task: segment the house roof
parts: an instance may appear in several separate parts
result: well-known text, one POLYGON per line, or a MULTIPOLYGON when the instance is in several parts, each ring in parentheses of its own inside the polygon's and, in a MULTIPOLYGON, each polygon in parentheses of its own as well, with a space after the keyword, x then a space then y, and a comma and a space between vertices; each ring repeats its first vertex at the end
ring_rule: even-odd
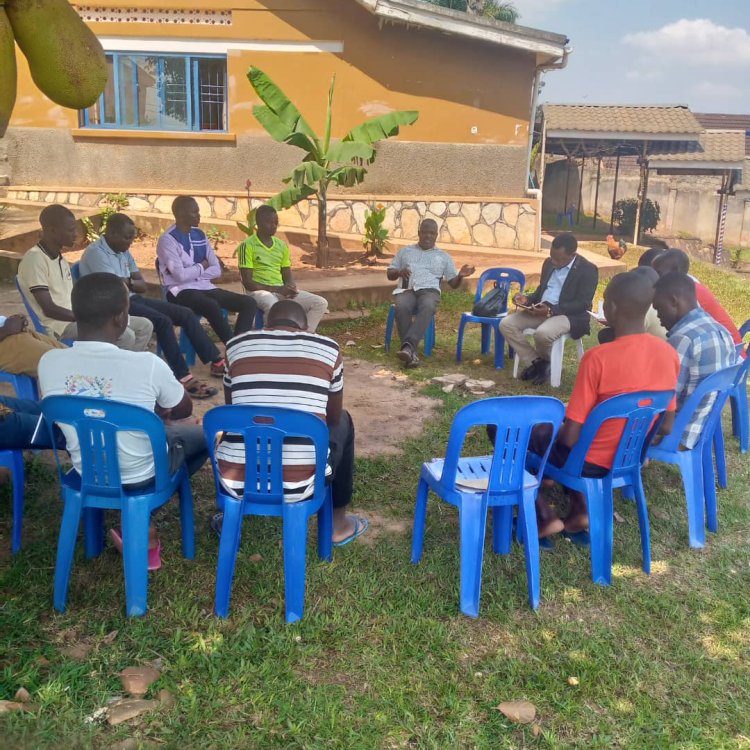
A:
POLYGON ((686 143, 675 153, 661 155, 651 160, 652 167, 662 163, 669 163, 671 167, 680 164, 723 164, 725 168, 742 169, 745 156, 745 134, 743 130, 706 130, 699 138, 698 143, 686 143))
POLYGON ((696 118, 706 130, 714 129, 729 130, 742 130, 746 133, 745 146, 745 152, 746 156, 750 156, 750 115, 714 113, 694 113, 696 118))
POLYGON ((533 53, 542 58, 540 62, 552 61, 563 56, 568 40, 567 36, 503 22, 441 7, 422 0, 356 0, 356 2, 382 20, 441 32, 533 53))
POLYGON ((687 136, 696 136, 704 129, 685 105, 645 106, 558 104, 544 104, 543 110, 548 136, 569 136, 579 133, 611 139, 636 137, 646 140, 650 135, 653 139, 668 140, 680 139, 696 140, 687 136))

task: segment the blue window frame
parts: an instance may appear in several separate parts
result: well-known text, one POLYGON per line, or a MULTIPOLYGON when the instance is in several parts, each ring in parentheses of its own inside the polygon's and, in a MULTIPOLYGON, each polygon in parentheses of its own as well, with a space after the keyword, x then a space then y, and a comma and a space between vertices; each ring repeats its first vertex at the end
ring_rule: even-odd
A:
POLYGON ((195 56, 115 52, 106 54, 109 76, 106 88, 95 105, 81 112, 82 127, 99 128, 174 131, 227 131, 227 73, 226 56, 195 56))

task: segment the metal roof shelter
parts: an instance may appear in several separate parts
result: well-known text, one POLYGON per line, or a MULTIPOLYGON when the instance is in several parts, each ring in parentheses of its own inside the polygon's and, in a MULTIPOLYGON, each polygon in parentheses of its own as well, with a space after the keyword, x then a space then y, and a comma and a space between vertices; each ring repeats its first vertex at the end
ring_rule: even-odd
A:
MULTIPOLYGON (((597 206, 602 157, 616 156, 615 180, 612 205, 613 212, 617 198, 617 184, 620 156, 637 156, 640 170, 634 237, 633 241, 637 244, 640 234, 640 218, 648 187, 649 160, 656 156, 663 156, 683 152, 689 149, 701 150, 699 138, 704 129, 685 105, 645 106, 557 104, 542 105, 541 158, 543 165, 547 153, 565 156, 568 160, 581 159, 582 177, 586 158, 597 159, 597 181, 595 201, 597 206)), ((581 199, 579 190, 579 215, 581 199)), ((595 207, 594 226, 597 219, 595 207)), ((566 207, 568 189, 566 184, 566 207)), ((541 181, 543 187, 543 169, 541 181)))
POLYGON ((721 263, 728 202, 728 196, 734 194, 735 188, 741 180, 745 163, 746 134, 744 129, 739 130, 707 130, 700 136, 698 146, 690 146, 680 152, 653 157, 649 162, 649 169, 656 169, 658 174, 668 174, 714 175, 721 177, 721 185, 718 192, 720 197, 715 239, 714 262, 721 263))

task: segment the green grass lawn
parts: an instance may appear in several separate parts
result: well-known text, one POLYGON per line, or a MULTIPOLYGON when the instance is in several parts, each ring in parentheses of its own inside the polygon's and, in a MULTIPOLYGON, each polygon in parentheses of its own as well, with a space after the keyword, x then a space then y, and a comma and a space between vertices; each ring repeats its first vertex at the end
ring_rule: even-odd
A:
MULTIPOLYGON (((653 575, 642 573, 635 506, 616 498, 613 586, 605 588, 591 584, 588 552, 563 541, 542 557, 542 605, 536 613, 528 609, 522 551, 515 545, 509 557, 497 557, 486 547, 480 619, 472 620, 458 613, 458 529, 455 509, 431 499, 423 563, 410 565, 410 524, 420 463, 443 453, 452 416, 468 400, 429 384, 431 375, 458 370, 497 380, 499 394, 527 392, 505 372, 494 372, 490 356, 480 356, 478 332, 467 336, 464 365, 453 362, 458 314, 469 306, 469 296, 451 292, 440 309, 436 355, 409 377, 444 404, 419 437, 406 443, 400 456, 358 461, 354 506, 380 520, 378 537, 335 551, 333 564, 318 563, 309 544, 306 613, 301 624, 284 625, 280 523, 269 519, 246 520, 228 621, 212 616, 217 540, 207 526, 214 508, 212 483, 204 472, 194 484, 198 555, 193 563, 180 558, 177 503, 156 514, 164 549, 164 568, 150 577, 149 612, 143 619, 125 619, 121 560, 110 548, 97 560, 76 559, 66 614, 56 614, 50 605, 60 504, 54 474, 40 461, 30 465, 23 551, 9 560, 10 500, 7 486, 0 489, 0 525, 4 557, 0 563, 0 698, 11 699, 21 685, 31 693, 34 712, 0 715, 0 746, 10 748, 108 747, 132 737, 136 747, 197 748, 750 748, 750 462, 728 438, 729 489, 719 491, 719 534, 709 536, 705 550, 689 550, 684 496, 677 471, 658 464, 644 470, 652 524, 653 575), (175 703, 116 727, 84 720, 121 690, 117 673, 127 666, 156 661, 163 672, 151 693, 163 688, 174 694, 175 703), (534 725, 513 725, 495 708, 500 702, 524 699, 537 705, 534 725), (64 654, 66 649, 81 642, 92 648, 80 662, 64 654)), ((342 325, 332 332, 340 340, 355 339, 354 356, 393 364, 380 348, 387 306, 379 306, 369 318, 342 325)), ((717 292, 739 323, 750 317, 748 286, 737 277, 696 263, 694 272, 717 292)), ((574 376, 573 347, 569 346, 560 398, 567 398, 574 376)), ((392 404, 383 404, 398 419, 398 391, 392 404)), ((479 430, 472 447, 487 450, 479 430)))

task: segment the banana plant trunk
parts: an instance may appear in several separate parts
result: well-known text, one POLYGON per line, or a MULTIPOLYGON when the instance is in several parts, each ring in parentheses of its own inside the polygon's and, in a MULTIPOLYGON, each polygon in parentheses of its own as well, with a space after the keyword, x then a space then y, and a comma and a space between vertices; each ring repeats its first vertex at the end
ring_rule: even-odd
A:
POLYGON ((319 187, 318 196, 318 243, 316 264, 318 268, 323 268, 327 266, 329 261, 329 244, 327 234, 327 186, 321 182, 319 187))

